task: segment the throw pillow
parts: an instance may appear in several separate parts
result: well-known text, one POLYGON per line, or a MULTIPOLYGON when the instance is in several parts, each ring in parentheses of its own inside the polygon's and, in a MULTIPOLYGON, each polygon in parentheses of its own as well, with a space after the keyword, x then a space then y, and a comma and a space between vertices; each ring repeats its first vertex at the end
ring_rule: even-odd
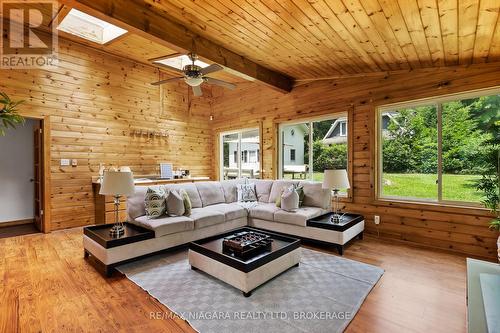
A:
POLYGON ((253 201, 257 201, 257 197, 255 189, 255 184, 253 183, 250 183, 246 184, 238 184, 237 191, 238 197, 238 201, 242 202, 253 201))
POLYGON ((182 195, 177 191, 173 190, 169 192, 169 193, 166 200, 167 212, 169 216, 180 216, 184 215, 185 211, 184 202, 182 195))
POLYGON ((300 208, 303 204, 305 194, 304 193, 303 186, 301 185, 294 185, 294 188, 297 192, 299 196, 299 206, 300 208))
POLYGON ((144 201, 145 207, 146 215, 148 219, 154 219, 158 218, 163 215, 166 211, 165 192, 162 188, 153 188, 149 187, 146 192, 144 201))
POLYGON ((296 211, 299 207, 299 196, 296 190, 292 188, 290 189, 286 189, 281 196, 281 209, 290 212, 296 211))
POLYGON ((277 195, 275 202, 276 206, 276 207, 280 208, 281 206, 281 197, 286 189, 288 188, 284 187, 280 190, 278 197, 277 195))
POLYGON ((183 199, 184 206, 185 210, 184 215, 188 215, 187 216, 191 215, 192 206, 191 201, 187 193, 184 189, 182 189, 179 191, 183 199))

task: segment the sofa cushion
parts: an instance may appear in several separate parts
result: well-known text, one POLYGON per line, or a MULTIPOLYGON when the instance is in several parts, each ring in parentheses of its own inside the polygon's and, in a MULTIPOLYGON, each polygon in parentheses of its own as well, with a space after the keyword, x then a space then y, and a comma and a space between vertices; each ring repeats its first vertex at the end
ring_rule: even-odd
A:
POLYGON ((170 234, 193 230, 194 228, 194 223, 193 219, 185 216, 169 217, 163 217, 156 219, 148 219, 146 214, 135 219, 132 223, 146 228, 155 231, 155 237, 159 237, 170 234))
POLYGON ((195 183, 199 193, 201 200, 203 208, 204 207, 220 203, 225 203, 224 192, 220 182, 212 181, 210 182, 201 182, 195 183))
POLYGON ((292 187, 290 186, 298 184, 298 181, 281 180, 277 180, 273 182, 268 202, 276 204, 276 200, 281 194, 283 188, 292 187))
POLYGON ((264 220, 273 221, 274 219, 274 213, 279 210, 281 210, 273 203, 259 203, 254 207, 250 208, 249 213, 250 217, 264 220))
MULTIPOLYGON (((135 186, 135 193, 132 195, 127 197, 127 206, 128 220, 131 221, 138 217, 146 214, 145 205, 145 197, 148 187, 149 186, 135 186)), ((157 185, 156 188, 160 188, 157 185)))
POLYGON ((325 209, 329 209, 331 205, 331 191, 327 189, 322 189, 322 182, 310 182, 304 181, 300 183, 303 187, 304 195, 303 205, 308 206, 319 207, 325 209))
POLYGON ((306 227, 306 220, 326 213, 327 211, 317 207, 301 207, 293 212, 288 212, 284 210, 278 209, 274 214, 274 221, 277 222, 296 225, 306 227))
POLYGON ((225 222, 225 215, 222 211, 214 209, 213 206, 207 206, 209 207, 197 208, 192 209, 191 215, 189 217, 194 220, 194 226, 196 230, 202 228, 207 227, 225 222))
POLYGON ((177 190, 184 189, 187 193, 191 201, 192 207, 194 208, 198 208, 202 207, 202 202, 197 188, 194 183, 183 183, 181 184, 173 184, 163 185, 166 190, 177 190))
POLYGON ((224 193, 225 201, 226 203, 230 203, 238 201, 237 200, 237 185, 240 184, 244 183, 244 181, 240 179, 235 179, 237 180, 224 180, 220 182, 224 193))
POLYGON ((268 203, 272 185, 273 185, 273 180, 259 180, 255 179, 257 180, 252 180, 253 183, 255 183, 257 198, 259 202, 261 202, 268 203))
POLYGON ((238 204, 236 203, 232 203, 228 204, 224 203, 222 204, 218 204, 210 206, 210 208, 223 212, 225 215, 225 222, 240 218, 244 218, 248 216, 247 210, 238 204))

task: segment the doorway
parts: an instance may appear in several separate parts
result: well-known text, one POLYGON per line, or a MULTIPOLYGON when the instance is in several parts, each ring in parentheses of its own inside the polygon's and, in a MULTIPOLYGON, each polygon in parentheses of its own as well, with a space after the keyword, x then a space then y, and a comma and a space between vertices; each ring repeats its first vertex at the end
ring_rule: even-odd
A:
POLYGON ((0 138, 0 150, 3 155, 0 162, 0 238, 22 235, 40 232, 48 232, 45 215, 46 199, 45 191, 47 184, 45 175, 46 165, 46 151, 45 147, 46 137, 44 130, 48 123, 45 119, 34 119, 26 118, 26 123, 14 129, 10 128, 6 130, 6 135, 0 138))

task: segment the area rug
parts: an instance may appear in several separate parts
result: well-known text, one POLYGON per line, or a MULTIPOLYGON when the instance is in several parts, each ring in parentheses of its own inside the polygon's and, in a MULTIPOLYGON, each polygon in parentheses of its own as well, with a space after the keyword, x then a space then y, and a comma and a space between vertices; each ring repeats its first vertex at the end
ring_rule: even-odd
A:
MULTIPOLYGON (((226 332, 342 332, 353 318, 371 290, 383 274, 383 269, 374 266, 302 248, 302 259, 299 267, 292 268, 268 282, 254 291, 251 297, 245 298, 240 291, 202 272, 191 270, 187 260, 187 250, 152 257, 117 267, 127 277, 162 303, 179 317, 188 321, 195 330, 202 333, 215 332, 219 333, 226 332)), ((151 313, 150 320, 162 320, 171 315, 160 313, 151 313)))

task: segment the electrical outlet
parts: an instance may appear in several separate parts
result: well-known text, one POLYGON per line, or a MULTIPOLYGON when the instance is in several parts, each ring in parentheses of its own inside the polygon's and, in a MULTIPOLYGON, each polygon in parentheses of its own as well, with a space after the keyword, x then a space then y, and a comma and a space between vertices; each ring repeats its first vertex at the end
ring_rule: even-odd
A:
POLYGON ((60 165, 63 166, 69 166, 70 164, 70 160, 68 159, 61 159, 60 161, 60 165))
POLYGON ((374 217, 374 223, 377 225, 381 224, 380 223, 380 216, 376 215, 374 217))

